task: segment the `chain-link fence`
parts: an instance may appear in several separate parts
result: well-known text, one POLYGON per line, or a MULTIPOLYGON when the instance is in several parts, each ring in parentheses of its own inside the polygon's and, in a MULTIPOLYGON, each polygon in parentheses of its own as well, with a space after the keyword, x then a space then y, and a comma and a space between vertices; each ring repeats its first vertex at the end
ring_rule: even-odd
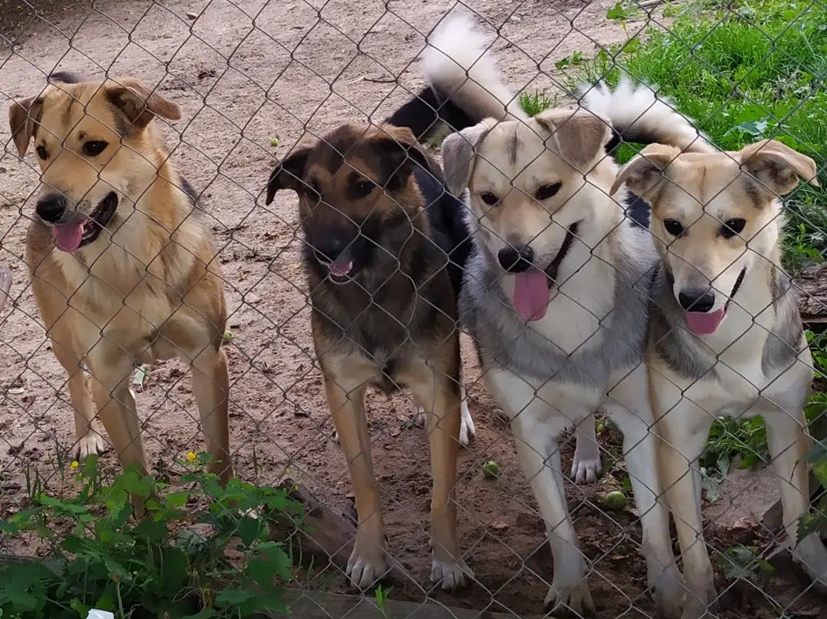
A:
POLYGON ((0 611, 23 617, 84 616, 94 606, 124 616, 248 616, 289 603, 301 617, 540 616, 549 611, 606 617, 703 617, 769 617, 822 616, 827 578, 825 468, 827 272, 822 265, 827 239, 823 192, 827 98, 824 91, 827 6, 820 2, 364 2, 278 0, 43 2, 3 1, 0 89, 11 110, 0 163, 0 388, 0 611), (144 519, 127 520, 133 501, 144 519))

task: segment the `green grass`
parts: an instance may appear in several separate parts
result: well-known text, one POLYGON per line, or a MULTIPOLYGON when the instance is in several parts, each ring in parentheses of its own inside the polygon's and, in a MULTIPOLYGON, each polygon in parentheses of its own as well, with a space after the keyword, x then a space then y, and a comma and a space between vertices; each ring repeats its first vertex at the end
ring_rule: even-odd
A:
MULTIPOLYGON (((690 3, 683 8, 669 7, 676 16, 668 31, 650 28, 642 38, 634 37, 624 43, 605 50, 592 59, 562 65, 572 94, 578 85, 604 80, 614 86, 622 75, 655 86, 659 94, 669 98, 722 148, 736 150, 761 139, 774 138, 814 158, 819 167, 821 185, 827 185, 827 90, 823 86, 827 75, 827 6, 816 1, 782 2, 778 0, 767 0, 750 3, 729 3, 722 9, 719 2, 690 3)), ((827 197, 823 189, 803 185, 786 200, 791 223, 785 242, 785 261, 793 271, 822 260, 821 255, 827 248, 827 197)), ((555 98, 537 93, 520 99, 529 115, 556 103, 555 98)), ((609 11, 607 18, 623 21, 629 16, 628 7, 619 3, 609 11)), ((621 163, 631 157, 636 150, 628 146, 617 153, 621 163)))
MULTIPOLYGON (((815 159, 821 184, 827 186, 827 45, 827 5, 816 1, 759 0, 754 2, 703 0, 666 6, 668 16, 674 18, 668 30, 652 29, 587 59, 576 53, 557 64, 572 95, 580 85, 604 81, 614 86, 623 75, 655 87, 658 95, 671 99, 679 110, 690 117, 721 148, 736 150, 761 139, 774 138, 815 159)), ((786 199, 788 221, 783 239, 783 262, 791 274, 822 261, 827 248, 827 195, 824 190, 803 184, 786 199)), ((762 419, 741 422, 716 420, 701 462, 713 482, 723 479, 733 458, 742 456, 742 466, 750 467, 767 460, 766 430, 762 419)), ((827 336, 817 337, 808 333, 816 367, 822 377, 816 386, 824 389, 827 366, 827 336)), ((526 112, 533 115, 556 103, 556 99, 541 92, 520 99, 526 112)), ((805 409, 809 420, 814 421, 827 413, 827 394, 816 391, 805 409)), ((609 10, 605 18, 622 23, 637 13, 633 4, 620 2, 609 10)), ((637 152, 635 145, 623 145, 616 154, 622 164, 637 152)), ((827 447, 816 458, 816 464, 827 457, 827 447)))

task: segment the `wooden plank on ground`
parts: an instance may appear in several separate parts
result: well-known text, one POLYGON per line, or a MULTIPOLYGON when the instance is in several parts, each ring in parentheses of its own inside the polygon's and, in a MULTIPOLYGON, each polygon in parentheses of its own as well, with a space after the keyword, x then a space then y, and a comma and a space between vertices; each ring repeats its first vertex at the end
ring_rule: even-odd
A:
POLYGON ((383 616, 372 593, 362 596, 343 595, 309 591, 293 591, 286 592, 285 599, 292 610, 292 616, 304 619, 338 619, 344 617, 348 619, 522 619, 540 619, 541 615, 526 616, 508 612, 494 612, 487 610, 475 610, 452 608, 431 600, 421 603, 391 600, 386 600, 383 616))

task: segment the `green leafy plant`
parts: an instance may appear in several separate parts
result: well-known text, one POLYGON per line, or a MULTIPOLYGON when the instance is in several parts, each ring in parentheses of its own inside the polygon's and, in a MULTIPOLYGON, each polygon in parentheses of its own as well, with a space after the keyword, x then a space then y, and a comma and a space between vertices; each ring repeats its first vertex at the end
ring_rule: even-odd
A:
POLYGON ((287 614, 277 583, 290 579, 292 563, 288 546, 272 538, 277 525, 287 519, 298 527, 302 520, 302 507, 288 496, 288 490, 258 486, 233 479, 223 488, 215 475, 204 472, 208 456, 190 453, 185 462, 192 470, 179 479, 188 489, 175 489, 133 469, 125 470, 106 484, 97 468, 97 457, 88 457, 83 465, 72 464, 81 491, 71 499, 50 496, 37 487, 29 507, 0 522, 0 534, 36 539, 49 550, 45 557, 27 563, 0 567, 0 617, 18 617, 22 619, 84 619, 91 608, 112 611, 118 619, 159 617, 169 619, 246 618, 259 611, 287 614), (140 521, 133 518, 130 494, 145 500, 146 514, 140 521))
POLYGON ((580 51, 575 51, 570 55, 563 58, 555 63, 555 68, 562 69, 570 66, 577 65, 583 62, 583 53, 580 51))
POLYGON ((387 619, 389 616, 386 610, 386 603, 389 596, 393 588, 384 589, 380 583, 375 590, 375 597, 377 606, 380 612, 383 619, 387 619))
POLYGON ((774 568, 758 555, 756 548, 742 545, 727 548, 717 559, 726 578, 733 581, 748 581, 760 587, 765 585, 770 575, 774 572, 774 568))

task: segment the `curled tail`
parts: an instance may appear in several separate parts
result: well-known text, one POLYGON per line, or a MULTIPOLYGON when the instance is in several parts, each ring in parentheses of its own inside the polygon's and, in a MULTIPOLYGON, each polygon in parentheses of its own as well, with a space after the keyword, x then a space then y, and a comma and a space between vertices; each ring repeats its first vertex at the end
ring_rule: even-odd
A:
POLYGON ((444 20, 428 38, 427 46, 422 55, 422 66, 428 85, 415 97, 396 111, 386 122, 394 125, 410 127, 416 137, 421 140, 433 134, 441 122, 448 124, 456 132, 491 117, 501 120, 517 118, 524 119, 528 116, 523 112, 515 95, 503 82, 494 57, 489 53, 485 35, 476 29, 476 24, 470 16, 458 14, 444 20))
POLYGON ((641 143, 658 143, 676 146, 686 151, 697 152, 716 152, 717 150, 703 133, 699 131, 689 119, 676 110, 676 106, 666 99, 656 96, 654 89, 646 85, 635 86, 630 80, 623 79, 613 91, 603 82, 593 86, 585 86, 580 89, 581 105, 588 110, 611 120, 617 138, 621 138, 625 141, 641 143))

